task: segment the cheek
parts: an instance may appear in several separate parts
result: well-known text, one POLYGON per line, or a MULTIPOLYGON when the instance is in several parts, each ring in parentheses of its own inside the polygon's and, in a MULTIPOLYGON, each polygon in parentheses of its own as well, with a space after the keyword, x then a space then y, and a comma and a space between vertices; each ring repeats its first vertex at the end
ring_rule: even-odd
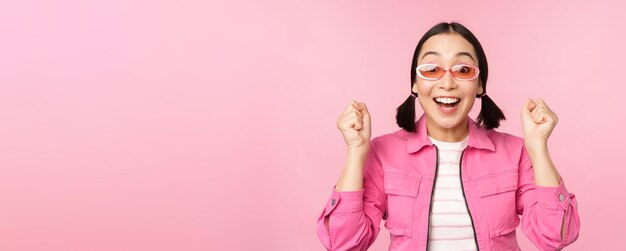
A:
POLYGON ((424 84, 426 83, 420 83, 419 81, 415 84, 414 85, 414 90, 418 90, 416 92, 421 94, 428 95, 429 95, 430 90, 432 89, 432 85, 424 84))
POLYGON ((473 97, 468 99, 467 100, 467 105, 465 105, 471 109, 471 107, 473 107, 476 101, 477 100, 473 97))
POLYGON ((468 98, 469 96, 476 97, 476 95, 481 93, 481 87, 479 83, 476 83, 469 86, 466 86, 466 88, 463 92, 467 94, 468 98))
POLYGON ((419 104, 422 109, 422 110, 426 111, 427 109, 427 107, 432 107, 436 104, 429 102, 432 101, 431 99, 424 97, 426 95, 419 95, 417 101, 418 99, 419 104))
POLYGON ((480 81, 478 81, 475 86, 476 86, 475 92, 479 94, 483 92, 482 89, 483 89, 481 83, 480 85, 480 81))

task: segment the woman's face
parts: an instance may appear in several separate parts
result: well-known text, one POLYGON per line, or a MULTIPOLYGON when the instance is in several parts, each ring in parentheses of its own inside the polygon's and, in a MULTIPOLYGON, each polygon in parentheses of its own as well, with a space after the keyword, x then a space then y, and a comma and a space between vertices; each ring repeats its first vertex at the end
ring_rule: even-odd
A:
MULTIPOLYGON (((417 76, 414 84, 412 90, 417 93, 419 102, 429 119, 441 128, 450 129, 459 126, 466 118, 471 109, 474 104, 476 95, 482 93, 483 89, 479 77, 472 80, 458 80, 453 77, 450 72, 446 72, 443 77, 437 80, 426 80, 417 76), (441 104, 441 102, 458 101, 454 106, 441 104), (441 99, 445 97, 450 99, 441 99)), ((433 36, 426 40, 420 51, 417 64, 432 63, 437 64, 446 69, 458 64, 468 64, 478 67, 477 57, 473 46, 460 35, 456 33, 446 33, 433 36)))

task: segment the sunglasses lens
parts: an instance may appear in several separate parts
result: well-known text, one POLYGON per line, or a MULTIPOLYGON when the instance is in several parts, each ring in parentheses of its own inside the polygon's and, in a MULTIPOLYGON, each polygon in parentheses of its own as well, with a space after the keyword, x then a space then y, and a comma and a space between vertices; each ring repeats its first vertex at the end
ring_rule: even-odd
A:
POLYGON ((444 75, 445 71, 440 67, 436 65, 424 65, 418 69, 419 73, 424 77, 427 78, 431 78, 435 79, 439 78, 444 75))
POLYGON ((456 66, 455 66, 451 69, 453 76, 459 79, 471 79, 475 78, 478 74, 478 72, 476 68, 464 65, 458 65, 456 66))

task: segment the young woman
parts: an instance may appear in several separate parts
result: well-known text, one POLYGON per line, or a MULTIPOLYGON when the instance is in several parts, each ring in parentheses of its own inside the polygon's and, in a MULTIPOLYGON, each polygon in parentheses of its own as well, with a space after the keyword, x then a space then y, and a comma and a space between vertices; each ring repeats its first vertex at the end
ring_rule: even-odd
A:
POLYGON ((541 250, 559 250, 577 240, 580 226, 576 197, 567 190, 549 155, 547 141, 558 120, 556 114, 540 99, 526 101, 521 111, 523 138, 494 130, 505 117, 502 112, 486 94, 488 68, 486 56, 478 40, 466 27, 454 22, 437 24, 425 33, 417 45, 411 65, 411 95, 397 110, 396 120, 400 130, 371 139, 371 117, 365 104, 353 101, 336 121, 348 148, 348 157, 341 176, 333 189, 331 196, 318 219, 317 234, 327 250, 365 250, 373 244, 379 232, 381 218, 390 232, 390 250, 519 250, 515 230, 520 223, 523 233, 541 250), (476 121, 467 116, 477 98, 481 99, 482 107, 476 121), (415 121, 415 98, 425 112, 415 121))

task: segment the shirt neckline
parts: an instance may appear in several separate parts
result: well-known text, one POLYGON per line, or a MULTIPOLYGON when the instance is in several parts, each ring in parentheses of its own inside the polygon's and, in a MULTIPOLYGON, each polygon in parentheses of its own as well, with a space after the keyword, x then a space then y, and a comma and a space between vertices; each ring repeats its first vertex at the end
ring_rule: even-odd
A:
POLYGON ((429 136, 428 137, 430 141, 438 147, 444 149, 462 149, 466 147, 469 141, 469 133, 463 140, 456 142, 447 142, 439 141, 429 136))

